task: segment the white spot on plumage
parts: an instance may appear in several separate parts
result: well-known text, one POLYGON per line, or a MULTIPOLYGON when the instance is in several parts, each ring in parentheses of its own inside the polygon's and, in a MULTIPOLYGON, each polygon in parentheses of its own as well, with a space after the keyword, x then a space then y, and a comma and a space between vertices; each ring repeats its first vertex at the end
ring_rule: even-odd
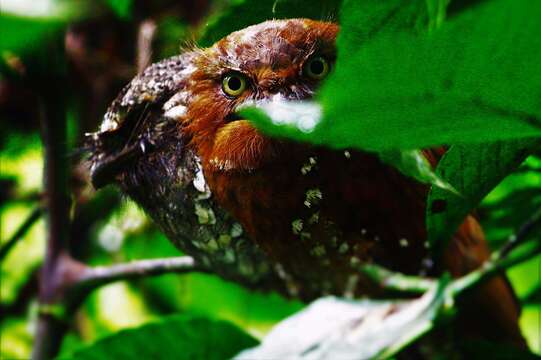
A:
POLYGON ((197 163, 197 167, 195 176, 193 180, 193 184, 194 186, 199 192, 206 193, 210 192, 209 188, 204 177, 203 171, 200 163, 197 163))
POLYGON ((178 105, 171 108, 164 113, 164 116, 170 118, 174 119, 178 119, 184 116, 186 113, 187 108, 183 105, 178 105))
POLYGON ((113 131, 117 129, 118 127, 118 123, 112 119, 106 117, 100 126, 100 132, 104 132, 113 131))

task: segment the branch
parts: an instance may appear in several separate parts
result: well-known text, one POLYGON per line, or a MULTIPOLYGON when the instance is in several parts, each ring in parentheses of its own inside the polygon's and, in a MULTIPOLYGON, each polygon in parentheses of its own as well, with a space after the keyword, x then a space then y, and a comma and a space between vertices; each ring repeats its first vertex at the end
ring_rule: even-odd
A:
POLYGON ((196 263, 192 257, 186 256, 134 261, 127 263, 104 266, 91 267, 63 255, 60 267, 63 268, 63 282, 61 286, 57 287, 58 299, 55 303, 47 304, 40 304, 40 315, 49 317, 49 323, 67 325, 75 312, 91 292, 100 287, 121 280, 129 280, 172 273, 205 272, 211 272, 208 268, 196 263))
MULTIPOLYGON (((45 165, 44 172, 44 186, 46 194, 46 251, 39 284, 39 306, 54 304, 57 300, 57 291, 65 279, 62 277, 66 269, 62 267, 62 260, 67 251, 69 220, 68 171, 69 167, 66 143, 67 134, 66 107, 67 90, 68 83, 61 71, 63 64, 62 38, 56 38, 49 48, 51 52, 47 58, 51 69, 34 79, 42 99, 42 113, 40 118, 45 165)), ((40 314, 37 322, 35 339, 32 354, 33 360, 50 359, 56 355, 68 326, 45 314, 40 314)))
POLYGON ((43 212, 43 208, 41 206, 37 206, 23 222, 15 232, 10 239, 6 241, 4 245, 0 249, 0 263, 4 259, 11 249, 27 232, 33 225, 41 216, 43 212))
POLYGON ((40 312, 40 323, 46 331, 36 338, 36 344, 34 350, 33 359, 48 359, 56 356, 60 342, 53 348, 43 343, 44 339, 60 341, 74 312, 92 291, 102 286, 116 281, 133 279, 170 273, 209 272, 209 269, 196 263, 192 257, 186 256, 167 258, 135 261, 123 264, 104 266, 90 267, 73 259, 69 255, 64 254, 58 258, 56 273, 54 275, 58 282, 54 288, 56 297, 54 302, 40 302, 39 308, 40 312))
POLYGON ((412 276, 394 272, 380 266, 373 264, 360 266, 359 270, 371 280, 386 290, 407 293, 422 294, 431 289, 432 289, 437 282, 436 280, 417 276, 412 276))
MULTIPOLYGON (((509 237, 507 242, 498 250, 493 253, 489 260, 485 261, 481 267, 474 271, 454 281, 448 286, 453 296, 457 296, 464 291, 475 286, 479 283, 496 274, 513 266, 524 262, 540 254, 541 252, 541 242, 534 240, 532 246, 519 254, 514 256, 510 256, 516 248, 525 243, 532 231, 537 227, 541 225, 541 207, 528 219, 509 237)), ((436 280, 423 277, 411 276, 393 272, 389 270, 374 264, 359 266, 359 270, 376 284, 389 291, 396 291, 404 293, 423 294, 434 286, 436 280)))
POLYGON ((90 267, 85 270, 75 286, 79 288, 81 287, 87 290, 92 290, 100 286, 120 280, 126 280, 150 276, 155 276, 170 273, 205 272, 210 270, 196 263, 192 257, 188 256, 181 256, 179 257, 142 260, 133 261, 128 263, 105 266, 90 267))

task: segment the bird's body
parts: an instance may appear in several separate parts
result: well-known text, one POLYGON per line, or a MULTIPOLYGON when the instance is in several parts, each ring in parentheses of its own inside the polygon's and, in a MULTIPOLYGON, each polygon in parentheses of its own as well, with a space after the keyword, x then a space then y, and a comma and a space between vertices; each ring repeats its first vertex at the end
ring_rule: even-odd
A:
MULTIPOLYGON (((372 154, 353 150, 335 150, 266 137, 235 113, 239 106, 264 102, 303 100, 312 97, 319 83, 333 66, 336 55, 335 41, 339 26, 334 24, 301 19, 265 22, 231 34, 208 49, 196 49, 154 65, 131 82, 109 109, 100 133, 94 136, 93 178, 99 184, 107 174, 116 180, 127 193, 144 207, 164 230, 183 250, 223 269, 222 275, 235 279, 228 262, 239 263, 243 251, 256 259, 249 263, 253 271, 259 261, 273 269, 270 283, 277 284, 276 275, 282 279, 288 292, 308 300, 325 294, 378 296, 382 290, 359 274, 358 265, 373 262, 391 269, 411 274, 447 270, 458 277, 479 266, 489 255, 482 231, 474 217, 468 217, 449 245, 442 264, 432 268, 426 267, 425 205, 428 187, 404 176, 372 154), (204 226, 214 229, 206 237, 229 240, 217 241, 219 252, 195 243, 184 232, 196 237, 204 226), (194 222, 193 206, 197 216, 203 208, 212 214, 210 222, 194 222), (241 237, 230 235, 237 221, 245 231, 241 237), (234 249, 233 259, 226 260, 229 249, 234 249), (263 260, 259 248, 269 260, 263 260)), ((486 318, 495 324, 490 333, 495 340, 507 339, 516 343, 523 342, 517 325, 518 311, 511 289, 502 277, 487 282, 477 295, 478 303, 492 308, 486 318)), ((425 151, 434 166, 444 150, 425 151)))

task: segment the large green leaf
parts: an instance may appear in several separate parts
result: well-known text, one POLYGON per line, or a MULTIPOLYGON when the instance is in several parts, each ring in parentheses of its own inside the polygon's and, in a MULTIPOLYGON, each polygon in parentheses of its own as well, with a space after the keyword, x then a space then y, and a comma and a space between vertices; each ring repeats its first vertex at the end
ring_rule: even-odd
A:
MULTIPOLYGON (((311 131, 290 127, 284 135, 303 140, 340 147, 355 147, 373 150, 383 150, 397 148, 409 149, 462 142, 475 143, 524 137, 541 136, 541 69, 538 65, 541 61, 541 21, 541 3, 533 0, 495 0, 472 8, 442 25, 439 30, 420 36, 395 27, 396 31, 365 32, 359 25, 367 22, 361 10, 364 3, 347 2, 341 18, 343 38, 338 40, 339 54, 335 72, 325 84, 319 97, 324 115, 311 131)), ((384 21, 382 28, 393 27, 384 21)), ((261 122, 254 119, 256 124, 264 126, 261 122)))
MULTIPOLYGON (((310 136, 309 131, 315 123, 313 120, 319 118, 321 111, 317 103, 306 101, 302 102, 282 101, 273 101, 261 104, 257 107, 246 107, 239 112, 244 116, 253 120, 256 118, 261 129, 268 134, 278 136, 292 132, 294 133, 298 128, 303 130, 303 140, 310 141, 310 136)), ((424 183, 432 184, 448 191, 455 191, 451 185, 435 174, 431 165, 419 150, 387 150, 378 154, 382 161, 396 168, 404 174, 424 183)))
POLYGON ((231 357, 240 350, 258 344, 255 339, 228 323, 183 315, 176 315, 163 318, 158 322, 149 324, 138 328, 121 331, 116 334, 103 339, 66 357, 84 360, 99 359, 224 359, 231 357))
POLYGON ((513 170, 519 166, 533 149, 541 144, 538 140, 517 140, 485 144, 454 145, 447 152, 440 161, 436 170, 437 175, 444 179, 454 187, 460 194, 454 194, 436 187, 431 188, 427 202, 427 224, 429 241, 435 254, 440 254, 445 243, 456 230, 467 214, 501 181, 513 170))
POLYGON ((367 0, 363 1, 347 0, 343 3, 340 13, 340 22, 341 30, 337 40, 337 44, 339 51, 339 62, 346 58, 351 57, 369 43, 373 41, 380 36, 406 31, 407 32, 426 32, 429 19, 429 14, 424 0, 413 0, 409 1, 397 0, 382 1, 378 0, 367 0))

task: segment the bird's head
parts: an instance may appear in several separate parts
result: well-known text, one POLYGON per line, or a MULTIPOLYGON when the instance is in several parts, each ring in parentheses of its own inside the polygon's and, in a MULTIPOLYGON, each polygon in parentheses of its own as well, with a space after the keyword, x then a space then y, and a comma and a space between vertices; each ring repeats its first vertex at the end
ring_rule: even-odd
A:
POLYGON ((285 101, 310 99, 319 85, 332 69, 336 56, 335 42, 338 31, 337 24, 303 19, 288 19, 267 21, 230 34, 210 47, 191 49, 182 54, 151 65, 126 86, 111 105, 104 117, 100 130, 89 137, 92 150, 92 182, 98 187, 126 175, 124 170, 133 168, 133 164, 144 155, 148 157, 153 150, 174 147, 176 151, 191 144, 206 168, 213 168, 224 171, 253 169, 274 157, 277 143, 261 135, 249 122, 238 115, 237 111, 244 106, 279 103, 285 101))
POLYGON ((275 154, 275 143, 258 132, 249 122, 238 115, 237 111, 244 106, 273 103, 311 98, 319 84, 330 72, 336 57, 335 41, 338 30, 337 24, 301 19, 267 21, 233 33, 219 41, 212 47, 196 51, 187 86, 179 96, 189 99, 183 115, 180 119, 186 126, 186 130, 191 136, 206 167, 224 171, 253 169, 258 167, 261 163, 272 159, 275 154))

